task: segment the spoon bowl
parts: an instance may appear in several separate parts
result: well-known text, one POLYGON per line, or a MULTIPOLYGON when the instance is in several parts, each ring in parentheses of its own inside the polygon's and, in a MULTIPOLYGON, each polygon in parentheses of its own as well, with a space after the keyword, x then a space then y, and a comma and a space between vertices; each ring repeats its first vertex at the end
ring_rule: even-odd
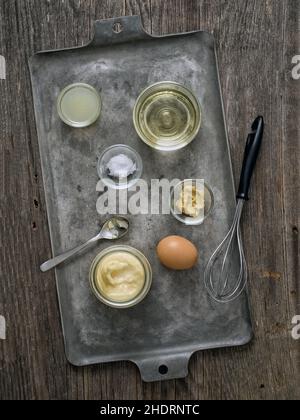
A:
POLYGON ((99 235, 101 236, 100 239, 112 240, 116 240, 121 239, 125 236, 126 236, 129 230, 129 222, 127 219, 117 216, 119 217, 114 217, 105 222, 103 226, 99 235))

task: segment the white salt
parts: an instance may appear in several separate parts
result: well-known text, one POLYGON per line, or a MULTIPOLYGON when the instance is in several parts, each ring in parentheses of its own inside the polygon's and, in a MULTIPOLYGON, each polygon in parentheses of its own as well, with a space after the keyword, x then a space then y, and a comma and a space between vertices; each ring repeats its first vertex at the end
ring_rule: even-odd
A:
POLYGON ((123 154, 122 154, 114 156, 109 162, 108 161, 107 168, 109 176, 116 178, 127 178, 135 173, 137 169, 136 163, 135 163, 127 156, 123 154))

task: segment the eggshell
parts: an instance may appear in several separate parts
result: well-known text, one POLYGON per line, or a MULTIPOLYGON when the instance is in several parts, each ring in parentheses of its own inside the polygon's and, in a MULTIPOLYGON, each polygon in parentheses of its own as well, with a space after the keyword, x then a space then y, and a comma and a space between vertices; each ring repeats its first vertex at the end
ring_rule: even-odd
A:
POLYGON ((187 270, 192 268, 196 265, 198 258, 198 251, 194 244, 182 237, 178 236, 169 236, 160 242, 157 248, 157 254, 159 259, 164 266, 170 269, 175 270, 187 270))

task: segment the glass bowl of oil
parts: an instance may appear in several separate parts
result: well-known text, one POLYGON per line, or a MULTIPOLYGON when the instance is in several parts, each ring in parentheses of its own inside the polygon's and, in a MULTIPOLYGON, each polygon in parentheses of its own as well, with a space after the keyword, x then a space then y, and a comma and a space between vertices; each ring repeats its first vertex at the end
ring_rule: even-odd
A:
POLYGON ((136 102, 133 119, 136 131, 141 139, 148 145, 155 149, 163 151, 173 151, 181 149, 185 147, 193 141, 199 132, 201 125, 201 108, 198 100, 192 92, 182 85, 174 82, 161 82, 150 86, 142 92, 136 102))

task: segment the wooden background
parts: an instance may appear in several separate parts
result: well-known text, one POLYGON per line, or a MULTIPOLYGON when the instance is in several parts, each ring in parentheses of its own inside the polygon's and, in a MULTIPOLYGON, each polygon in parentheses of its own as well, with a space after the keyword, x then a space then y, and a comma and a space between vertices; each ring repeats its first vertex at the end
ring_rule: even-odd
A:
POLYGON ((0 313, 7 319, 7 341, 0 341, 0 399, 293 399, 300 398, 299 363, 299 343, 291 339, 292 319, 300 310, 297 306, 299 295, 299 82, 292 79, 292 57, 299 53, 300 0, 102 0, 0 0, 0 54, 7 59, 7 80, 0 80, 0 186, 1 190, 0 223, 1 246, 0 257, 0 313), (195 355, 190 365, 190 374, 187 379, 155 384, 143 384, 135 365, 122 363, 78 369, 69 365, 65 358, 53 272, 42 276, 37 267, 51 255, 28 65, 27 59, 37 50, 68 47, 84 44, 92 37, 93 20, 130 14, 142 14, 145 29, 156 34, 186 31, 200 29, 214 31, 217 42, 222 85, 229 128, 235 176, 238 181, 246 134, 251 120, 259 113, 264 115, 267 124, 265 142, 253 185, 252 200, 246 208, 243 229, 250 274, 250 298, 256 338, 251 345, 244 348, 203 352, 195 355))

